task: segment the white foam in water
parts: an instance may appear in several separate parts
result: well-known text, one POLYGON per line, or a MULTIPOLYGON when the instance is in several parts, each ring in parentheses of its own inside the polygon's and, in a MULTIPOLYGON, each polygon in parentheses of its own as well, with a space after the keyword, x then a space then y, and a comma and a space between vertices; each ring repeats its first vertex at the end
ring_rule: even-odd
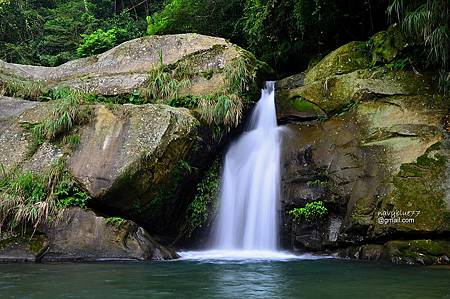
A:
POLYGON ((271 251, 249 250, 209 250, 205 251, 193 251, 177 252, 180 256, 180 260, 207 261, 270 261, 278 261, 301 260, 311 260, 318 259, 329 258, 329 256, 320 256, 308 254, 296 255, 288 252, 278 251, 271 251))

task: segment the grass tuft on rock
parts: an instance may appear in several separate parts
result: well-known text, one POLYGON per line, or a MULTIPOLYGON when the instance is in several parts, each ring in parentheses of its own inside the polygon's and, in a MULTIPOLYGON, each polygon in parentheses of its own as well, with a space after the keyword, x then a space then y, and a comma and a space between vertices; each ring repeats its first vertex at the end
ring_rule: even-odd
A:
MULTIPOLYGON (((83 124, 87 122, 91 113, 91 108, 84 104, 86 98, 85 94, 65 88, 53 90, 51 96, 56 102, 55 106, 46 120, 37 124, 24 124, 24 127, 28 128, 32 135, 32 143, 29 154, 30 155, 34 154, 39 147, 41 145, 46 141, 52 141, 68 133, 75 127, 83 124)), ((76 138, 69 137, 68 141, 72 144, 77 142, 76 138)))
POLYGON ((0 230, 22 228, 24 232, 29 225, 34 229, 45 222, 51 217, 55 217, 59 210, 72 206, 86 207, 89 196, 79 188, 73 177, 65 169, 65 163, 62 158, 48 169, 38 174, 31 171, 25 171, 17 169, 1 176, 0 181, 0 230))

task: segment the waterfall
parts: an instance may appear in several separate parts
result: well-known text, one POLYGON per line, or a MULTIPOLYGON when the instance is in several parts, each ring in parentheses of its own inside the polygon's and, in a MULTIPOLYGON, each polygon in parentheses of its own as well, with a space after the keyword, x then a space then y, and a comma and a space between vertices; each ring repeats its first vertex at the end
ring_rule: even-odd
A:
POLYGON ((214 248, 220 250, 242 250, 275 251, 278 243, 277 208, 279 197, 280 173, 280 130, 277 123, 274 97, 275 93, 275 82, 267 82, 261 97, 252 114, 248 126, 244 132, 230 147, 225 157, 220 198, 220 207, 214 241, 214 248))

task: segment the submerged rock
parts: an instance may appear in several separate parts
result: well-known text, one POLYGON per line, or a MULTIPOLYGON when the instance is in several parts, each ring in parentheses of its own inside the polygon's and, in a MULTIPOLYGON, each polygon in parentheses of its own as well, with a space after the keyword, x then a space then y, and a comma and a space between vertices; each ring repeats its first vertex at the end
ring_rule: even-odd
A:
POLYGON ((419 240, 397 240, 389 241, 384 244, 368 244, 360 246, 347 248, 338 250, 338 256, 342 258, 370 260, 391 262, 397 264, 420 265, 431 265, 435 264, 440 265, 450 265, 450 242, 446 240, 439 240, 421 239, 419 240))

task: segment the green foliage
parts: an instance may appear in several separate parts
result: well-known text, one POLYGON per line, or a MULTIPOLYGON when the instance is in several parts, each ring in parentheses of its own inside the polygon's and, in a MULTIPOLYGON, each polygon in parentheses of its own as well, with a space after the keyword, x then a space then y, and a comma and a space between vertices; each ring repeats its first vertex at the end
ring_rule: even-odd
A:
POLYGON ((309 222, 323 218, 328 212, 327 208, 324 205, 323 201, 315 201, 306 204, 305 207, 299 208, 295 208, 289 211, 289 215, 293 216, 295 221, 299 222, 301 221, 305 221, 309 222))
POLYGON ((193 32, 209 35, 224 37, 254 52, 260 58, 279 70, 300 70, 305 68, 310 58, 327 52, 335 47, 351 40, 365 39, 377 31, 384 29, 386 25, 385 13, 386 5, 383 1, 362 1, 304 0, 248 0, 244 1, 234 0, 229 1, 221 0, 170 0, 162 11, 156 13, 147 19, 148 24, 147 31, 148 35, 193 32))
POLYGON ((116 3, 110 0, 46 0, 42 1, 28 0, 3 1, 0 11, 0 16, 2 20, 0 24, 0 59, 23 64, 57 65, 77 57, 77 49, 83 41, 82 35, 89 35, 99 29, 106 31, 115 28, 125 31, 116 35, 117 43, 143 35, 145 28, 145 15, 153 12, 160 7, 160 0, 149 2, 142 2, 138 5, 132 1, 126 0, 116 3), (128 9, 133 8, 134 16, 128 9))
POLYGON ((148 215, 158 215, 162 209, 167 208, 171 209, 167 205, 173 198, 179 196, 180 188, 186 181, 186 180, 193 172, 196 169, 190 165, 189 162, 183 160, 179 160, 174 168, 170 170, 169 178, 165 184, 159 184, 157 188, 151 201, 142 208, 140 204, 138 198, 133 204, 133 208, 138 210, 137 213, 144 213, 148 215))
POLYGON ((58 210, 70 206, 78 206, 85 208, 86 204, 89 199, 88 195, 80 190, 75 181, 65 169, 63 160, 60 160, 47 170, 37 174, 30 171, 21 171, 17 169, 0 177, 0 230, 6 228, 13 229, 18 226, 25 227, 30 224, 35 230, 38 225, 44 223, 51 216, 55 216, 58 210))
POLYGON ((241 57, 235 59, 224 69, 226 84, 225 89, 217 94, 199 99, 198 104, 201 117, 205 120, 207 124, 214 125, 223 125, 228 128, 237 126, 239 124, 242 117, 243 110, 247 95, 251 88, 255 84, 256 74, 256 62, 251 60, 245 56, 245 52, 241 57))
POLYGON ((81 139, 80 135, 76 134, 72 134, 70 135, 64 136, 63 141, 64 144, 68 144, 71 149, 75 149, 80 143, 81 139))
POLYGON ((400 59, 396 59, 390 63, 385 65, 387 68, 393 71, 396 71, 401 70, 399 71, 405 70, 411 66, 411 59, 409 58, 402 58, 400 59))
POLYGON ((184 229, 184 233, 188 238, 197 229, 202 227, 207 222, 209 217, 217 211, 217 199, 220 181, 220 165, 217 160, 208 171, 200 183, 198 184, 195 197, 189 206, 187 210, 186 224, 184 229))
POLYGON ((90 198, 88 194, 81 190, 78 186, 75 180, 67 171, 63 171, 61 178, 58 184, 55 189, 55 194, 58 199, 55 206, 59 209, 67 208, 72 206, 76 206, 85 209, 90 198))
POLYGON ((438 81, 441 91, 445 93, 449 91, 446 78, 449 78, 450 56, 450 2, 446 0, 416 0, 412 1, 398 0, 392 0, 388 9, 389 13, 395 16, 402 26, 403 31, 409 39, 411 43, 423 49, 426 54, 427 60, 429 65, 436 66, 442 69, 438 78, 438 81))
POLYGON ((124 219, 120 217, 109 217, 107 218, 106 219, 106 223, 114 226, 119 227, 125 222, 125 219, 124 219))
POLYGON ((151 35, 158 34, 168 34, 192 32, 228 38, 234 37, 239 38, 239 29, 237 25, 238 21, 242 14, 243 6, 243 1, 237 0, 172 0, 159 12, 157 12, 151 16, 147 17, 147 34, 151 35))
POLYGON ((124 29, 113 28, 105 32, 103 29, 99 29, 90 34, 83 34, 83 41, 81 45, 77 49, 77 53, 79 57, 85 57, 90 56, 101 53, 109 49, 113 48, 117 44, 119 39, 119 35, 126 35, 127 31, 124 29))

